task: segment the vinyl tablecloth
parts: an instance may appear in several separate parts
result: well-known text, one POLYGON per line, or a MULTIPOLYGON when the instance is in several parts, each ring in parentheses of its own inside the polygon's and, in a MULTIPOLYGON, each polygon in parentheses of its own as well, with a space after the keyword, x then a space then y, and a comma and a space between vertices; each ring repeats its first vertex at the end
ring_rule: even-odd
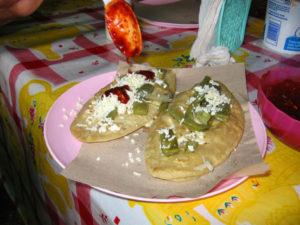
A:
MULTIPOLYGON (((106 36, 105 31, 104 10, 99 0, 51 0, 45 2, 34 15, 0 28, 0 101, 1 123, 0 178, 27 225, 61 225, 65 224, 76 225, 123 225, 151 225, 236 224, 300 224, 300 152, 290 148, 278 140, 267 130, 267 149, 264 161, 270 165, 270 175, 251 177, 236 187, 218 195, 204 199, 178 203, 156 203, 128 200, 108 195, 83 184, 68 180, 59 174, 62 169, 49 152, 44 141, 43 130, 45 118, 51 106, 60 95, 79 82, 100 74, 116 70, 118 62, 125 59, 106 36)), ((155 67, 190 67, 194 64, 189 57, 190 48, 197 35, 197 29, 180 29, 172 27, 159 27, 141 22, 143 41, 143 51, 141 55, 133 59, 133 63, 141 63, 155 67)), ((247 88, 250 101, 256 107, 257 90, 261 76, 271 69, 282 67, 300 67, 300 55, 288 56, 273 52, 262 45, 262 36, 264 21, 249 17, 244 43, 233 55, 236 61, 246 63, 247 88)))

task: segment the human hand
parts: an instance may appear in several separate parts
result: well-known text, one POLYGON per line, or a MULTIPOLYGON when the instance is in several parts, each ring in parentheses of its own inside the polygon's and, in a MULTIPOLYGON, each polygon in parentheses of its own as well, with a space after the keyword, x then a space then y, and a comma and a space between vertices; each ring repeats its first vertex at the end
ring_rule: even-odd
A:
POLYGON ((43 0, 0 0, 0 26, 8 23, 18 17, 22 17, 27 16, 31 14, 39 7, 43 0))

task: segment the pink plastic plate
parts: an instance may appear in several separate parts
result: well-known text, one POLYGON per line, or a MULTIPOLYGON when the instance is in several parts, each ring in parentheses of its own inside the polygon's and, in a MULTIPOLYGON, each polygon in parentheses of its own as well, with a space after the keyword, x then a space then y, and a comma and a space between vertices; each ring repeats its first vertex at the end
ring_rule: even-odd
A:
POLYGON ((141 17, 139 17, 139 19, 145 22, 156 26, 163 27, 173 28, 186 29, 195 29, 193 28, 197 29, 198 28, 198 24, 183 24, 171 23, 155 21, 151 20, 141 17))
MULTIPOLYGON (((74 86, 60 96, 50 109, 47 115, 44 126, 44 136, 46 144, 50 153, 58 164, 64 169, 77 155, 80 149, 82 143, 73 137, 69 130, 70 125, 74 118, 73 110, 78 108, 78 103, 84 104, 89 99, 101 88, 113 81, 116 73, 115 71, 102 74, 83 81, 74 86)), ((240 177, 242 178, 225 179, 219 183, 219 184, 206 194, 194 199, 186 198, 155 199, 151 198, 142 198, 134 196, 130 196, 97 187, 93 187, 105 193, 111 194, 111 195, 133 200, 153 202, 181 202, 210 197, 226 191, 244 182, 249 177, 240 177)), ((249 102, 250 112, 252 123, 257 141, 262 157, 264 157, 266 151, 267 141, 266 129, 258 113, 249 102)))
POLYGON ((139 2, 141 3, 151 5, 161 5, 165 4, 172 3, 180 1, 181 0, 143 0, 139 2))

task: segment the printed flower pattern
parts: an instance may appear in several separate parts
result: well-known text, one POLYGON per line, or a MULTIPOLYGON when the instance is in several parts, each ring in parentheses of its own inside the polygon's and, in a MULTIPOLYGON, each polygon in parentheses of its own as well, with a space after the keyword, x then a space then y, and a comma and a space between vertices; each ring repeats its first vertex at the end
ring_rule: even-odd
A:
POLYGON ((33 104, 31 105, 29 109, 29 112, 31 124, 32 126, 35 120, 36 110, 36 100, 33 100, 33 104))

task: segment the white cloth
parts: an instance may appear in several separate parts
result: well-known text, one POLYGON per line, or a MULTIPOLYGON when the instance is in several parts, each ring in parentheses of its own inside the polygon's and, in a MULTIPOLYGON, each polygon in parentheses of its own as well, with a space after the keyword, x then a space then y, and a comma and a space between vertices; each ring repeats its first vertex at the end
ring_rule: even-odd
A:
POLYGON ((224 0, 202 0, 201 3, 199 13, 199 28, 196 40, 194 42, 190 52, 190 57, 196 60, 196 67, 205 66, 225 65, 234 62, 234 59, 230 57, 230 49, 226 47, 220 46, 216 47, 217 43, 218 25, 220 13, 224 0))
POLYGON ((216 46, 218 47, 213 47, 208 51, 207 52, 202 54, 197 58, 195 67, 211 66, 215 66, 231 64, 235 62, 234 58, 231 57, 230 53, 229 48, 222 46, 216 46))

